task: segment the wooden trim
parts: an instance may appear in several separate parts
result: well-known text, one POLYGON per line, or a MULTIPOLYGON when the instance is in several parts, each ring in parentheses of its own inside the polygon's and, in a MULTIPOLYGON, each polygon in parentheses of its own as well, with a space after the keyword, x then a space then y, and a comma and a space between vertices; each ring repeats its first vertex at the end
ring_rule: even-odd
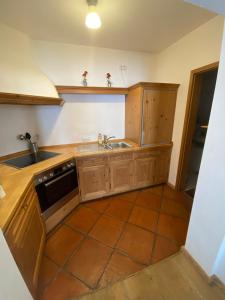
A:
POLYGON ((81 86, 56 86, 56 90, 61 94, 119 94, 124 95, 128 94, 128 90, 127 88, 111 87, 93 87, 89 86, 85 87, 81 86))
POLYGON ((216 275, 209 276, 203 269, 199 264, 190 254, 184 246, 182 246, 180 251, 181 251, 190 262, 200 274, 206 282, 210 284, 211 285, 215 285, 219 288, 224 292, 225 292, 225 286, 221 281, 216 275))
POLYGON ((180 154, 179 159, 177 175, 175 189, 178 191, 182 190, 184 184, 186 168, 187 168, 187 163, 191 148, 191 143, 194 130, 194 121, 196 116, 199 92, 199 89, 196 89, 196 87, 200 87, 201 81, 201 77, 200 75, 204 73, 218 68, 219 62, 216 62, 191 71, 190 76, 189 86, 187 100, 185 116, 182 138, 180 154))
POLYGON ((10 93, 0 92, 0 104, 20 105, 63 105, 64 101, 62 98, 50 97, 40 96, 28 95, 22 94, 10 93))
POLYGON ((210 284, 212 284, 212 277, 207 274, 198 263, 190 254, 183 245, 180 250, 190 262, 195 268, 198 272, 203 278, 206 281, 210 284))
POLYGON ((167 184, 171 189, 175 190, 175 185, 171 184, 172 183, 167 182, 167 184))
POLYGON ((129 90, 139 87, 142 87, 146 89, 149 88, 166 89, 166 90, 170 89, 172 90, 176 90, 178 89, 180 85, 179 84, 165 83, 148 82, 140 82, 136 84, 129 87, 129 90))
POLYGON ((214 284, 219 288, 225 293, 225 284, 223 284, 221 280, 215 275, 212 275, 211 278, 212 283, 214 284))
POLYGON ((195 73, 201 74, 207 72, 211 70, 217 69, 219 65, 219 61, 212 63, 199 68, 195 69, 190 72, 195 73))
POLYGON ((127 95, 129 91, 130 90, 138 87, 149 88, 155 88, 177 90, 179 86, 179 84, 161 83, 141 82, 138 83, 128 88, 110 87, 112 88, 104 87, 95 87, 89 86, 85 87, 81 86, 59 86, 61 85, 56 86, 56 90, 61 94, 118 94, 127 95))

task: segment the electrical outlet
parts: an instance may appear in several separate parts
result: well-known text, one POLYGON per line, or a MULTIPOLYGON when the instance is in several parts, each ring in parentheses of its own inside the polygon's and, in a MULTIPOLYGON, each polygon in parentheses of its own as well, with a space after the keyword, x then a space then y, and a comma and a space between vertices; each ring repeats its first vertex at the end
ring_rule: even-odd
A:
POLYGON ((120 65, 120 70, 122 71, 126 71, 127 70, 127 66, 125 65, 120 65))

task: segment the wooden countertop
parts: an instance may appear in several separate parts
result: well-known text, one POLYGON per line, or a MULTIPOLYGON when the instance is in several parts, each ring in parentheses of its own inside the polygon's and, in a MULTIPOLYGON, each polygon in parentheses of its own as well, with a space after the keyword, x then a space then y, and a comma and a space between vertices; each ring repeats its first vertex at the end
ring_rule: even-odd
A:
POLYGON ((9 223, 12 216, 15 212, 20 203, 20 200, 23 196, 26 190, 33 180, 34 176, 42 172, 73 158, 86 157, 86 156, 99 155, 105 154, 108 155, 115 153, 134 151, 139 151, 145 149, 158 149, 172 147, 172 144, 154 146, 150 147, 140 147, 135 143, 129 140, 113 140, 116 141, 123 141, 128 143, 132 145, 132 147, 128 148, 109 150, 101 149, 103 150, 93 151, 79 152, 77 147, 83 145, 93 144, 94 143, 89 143, 66 145, 43 147, 40 149, 48 151, 53 151, 61 154, 60 155, 21 169, 17 169, 0 163, 0 181, 7 195, 2 199, 0 199, 0 228, 4 231, 9 223))

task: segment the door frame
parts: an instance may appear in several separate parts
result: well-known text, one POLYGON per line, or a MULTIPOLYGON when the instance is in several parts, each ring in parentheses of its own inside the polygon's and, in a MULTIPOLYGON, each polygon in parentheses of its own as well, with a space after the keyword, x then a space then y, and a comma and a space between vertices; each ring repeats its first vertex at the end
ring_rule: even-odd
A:
POLYGON ((182 139, 179 158, 177 175, 175 188, 177 191, 181 191, 183 189, 185 181, 185 177, 187 169, 188 160, 190 153, 191 149, 191 145, 195 127, 195 123, 198 105, 198 97, 200 92, 201 82, 201 75, 206 72, 218 69, 219 61, 214 63, 210 64, 191 71, 190 76, 189 86, 187 100, 185 116, 183 130, 182 139))

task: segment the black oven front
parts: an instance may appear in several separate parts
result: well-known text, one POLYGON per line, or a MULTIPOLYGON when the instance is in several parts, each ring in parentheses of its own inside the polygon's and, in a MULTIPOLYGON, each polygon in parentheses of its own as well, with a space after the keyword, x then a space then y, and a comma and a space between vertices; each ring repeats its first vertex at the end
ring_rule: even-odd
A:
POLYGON ((36 176, 35 180, 35 184, 40 204, 41 210, 43 213, 45 212, 55 205, 62 199, 66 197, 66 196, 74 191, 78 189, 78 184, 76 168, 75 162, 73 159, 54 168, 36 176))

